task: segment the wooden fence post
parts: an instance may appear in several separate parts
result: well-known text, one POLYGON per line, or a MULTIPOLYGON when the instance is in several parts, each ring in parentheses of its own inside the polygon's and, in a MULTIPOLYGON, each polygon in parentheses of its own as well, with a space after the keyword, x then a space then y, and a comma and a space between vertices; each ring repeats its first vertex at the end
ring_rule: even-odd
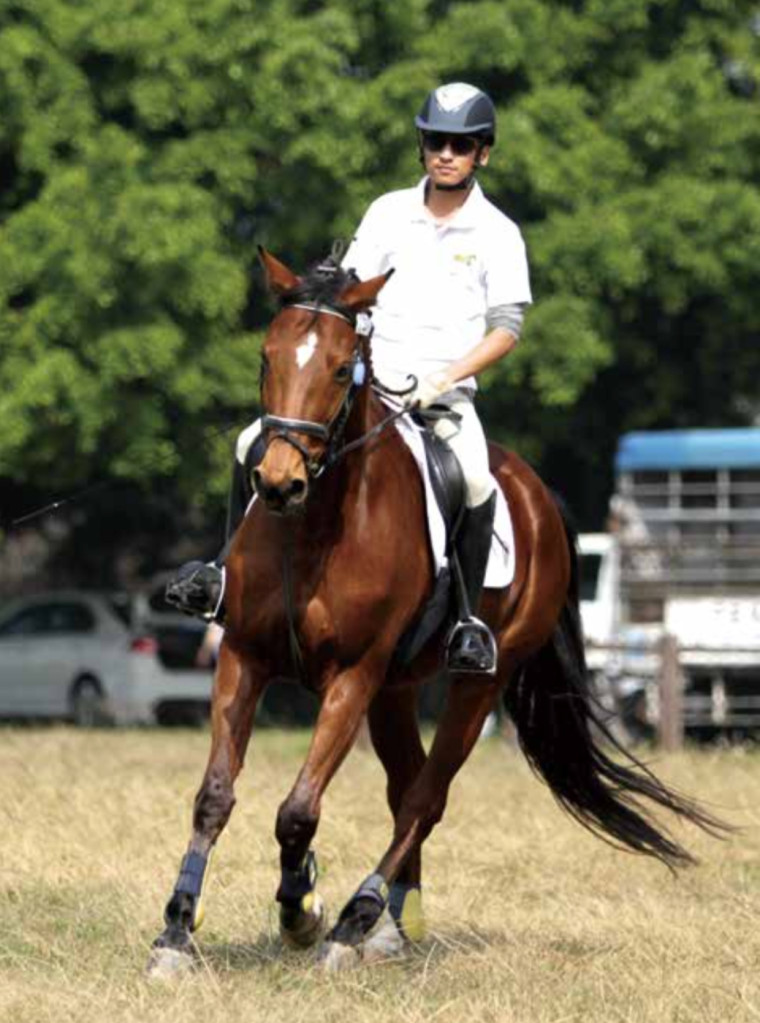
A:
POLYGON ((684 731, 683 698, 683 680, 679 660, 678 642, 674 636, 667 634, 661 638, 659 645, 660 663, 658 679, 659 699, 659 716, 657 725, 658 741, 661 747, 668 752, 680 749, 683 743, 684 731))

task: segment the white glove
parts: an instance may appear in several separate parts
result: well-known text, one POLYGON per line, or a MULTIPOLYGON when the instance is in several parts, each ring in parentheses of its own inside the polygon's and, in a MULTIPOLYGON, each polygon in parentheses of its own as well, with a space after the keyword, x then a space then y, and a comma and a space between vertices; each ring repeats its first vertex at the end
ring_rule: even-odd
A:
POLYGON ((422 379, 406 400, 407 407, 417 406, 424 409, 435 403, 438 398, 452 389, 454 385, 445 371, 439 371, 422 379))

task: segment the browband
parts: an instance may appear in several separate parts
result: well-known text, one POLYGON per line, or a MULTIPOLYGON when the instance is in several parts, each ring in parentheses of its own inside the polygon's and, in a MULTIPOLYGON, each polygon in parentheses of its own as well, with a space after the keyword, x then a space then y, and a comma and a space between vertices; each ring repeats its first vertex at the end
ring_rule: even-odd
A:
POLYGON ((372 335, 372 326, 371 315, 367 312, 354 313, 347 309, 341 309, 331 305, 327 305, 315 302, 290 302, 286 301, 282 303, 282 308, 293 308, 304 309, 319 314, 331 315, 341 319, 353 327, 358 335, 368 337, 372 335))
POLYGON ((337 317, 348 323, 353 327, 356 322, 356 317, 349 313, 345 313, 333 307, 315 303, 301 302, 291 302, 293 303, 284 302, 282 308, 297 308, 304 309, 337 317))

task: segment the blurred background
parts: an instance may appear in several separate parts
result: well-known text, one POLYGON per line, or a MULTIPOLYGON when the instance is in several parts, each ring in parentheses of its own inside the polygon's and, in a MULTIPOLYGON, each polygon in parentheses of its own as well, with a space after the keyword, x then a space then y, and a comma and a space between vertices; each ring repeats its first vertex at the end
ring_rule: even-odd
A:
MULTIPOLYGON (((492 94, 499 116, 496 150, 480 181, 498 206, 520 224, 527 242, 535 301, 517 352, 484 378, 480 408, 490 434, 520 452, 567 501, 582 532, 606 529, 620 438, 633 431, 760 426, 760 7, 755 0, 532 0, 452 2, 445 0, 163 0, 0 0, 0 602, 62 587, 121 593, 121 619, 139 641, 134 606, 139 594, 142 620, 160 611, 155 597, 167 572, 185 559, 216 555, 222 538, 228 477, 236 431, 257 416, 260 334, 272 313, 254 255, 261 243, 297 269, 326 254, 334 238, 349 238, 368 203, 382 191, 414 184, 420 174, 412 119, 429 88, 447 80, 471 81, 492 94)), ((751 627, 759 589, 745 579, 739 589, 751 627)), ((720 471, 719 466, 675 465, 674 471, 720 471)))

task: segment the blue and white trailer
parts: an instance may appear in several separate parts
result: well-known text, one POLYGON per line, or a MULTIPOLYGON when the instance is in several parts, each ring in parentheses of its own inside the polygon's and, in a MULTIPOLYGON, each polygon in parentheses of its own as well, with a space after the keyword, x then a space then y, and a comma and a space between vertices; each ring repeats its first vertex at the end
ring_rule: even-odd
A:
MULTIPOLYGON (((595 591, 588 594, 583 613, 594 641, 628 649, 627 674, 632 677, 631 662, 638 648, 640 665, 653 663, 645 653, 662 633, 674 636, 681 650, 680 659, 686 682, 685 721, 687 729, 760 730, 760 428, 681 430, 629 433, 620 438, 615 462, 616 486, 610 505, 610 529, 604 547, 595 591)), ((592 661, 598 669, 600 654, 592 654, 592 661)))

